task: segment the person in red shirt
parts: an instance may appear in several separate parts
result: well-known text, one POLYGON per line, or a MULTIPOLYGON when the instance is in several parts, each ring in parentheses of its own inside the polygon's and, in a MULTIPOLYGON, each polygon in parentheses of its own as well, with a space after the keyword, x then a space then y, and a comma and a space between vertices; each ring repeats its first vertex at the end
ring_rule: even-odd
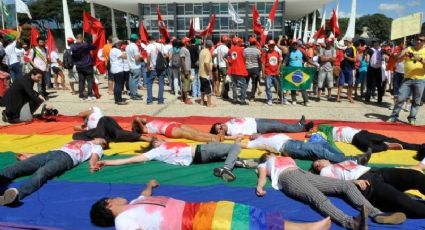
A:
POLYGON ((247 105, 249 104, 245 101, 246 97, 247 86, 246 79, 248 77, 248 73, 246 67, 246 61, 244 55, 243 40, 235 36, 232 40, 233 44, 229 51, 229 55, 228 59, 229 65, 229 69, 228 73, 231 75, 232 79, 233 103, 237 105, 238 101, 241 105, 247 105), (237 91, 237 87, 240 87, 241 94, 238 98, 237 91))
POLYGON ((284 99, 281 91, 280 76, 279 72, 281 64, 280 59, 281 61, 281 55, 275 49, 276 44, 274 40, 269 40, 268 45, 268 51, 263 53, 262 57, 262 61, 263 65, 262 69, 266 84, 266 88, 267 104, 271 106, 273 105, 272 98, 272 93, 271 89, 273 85, 277 92, 282 103, 284 103, 284 99))

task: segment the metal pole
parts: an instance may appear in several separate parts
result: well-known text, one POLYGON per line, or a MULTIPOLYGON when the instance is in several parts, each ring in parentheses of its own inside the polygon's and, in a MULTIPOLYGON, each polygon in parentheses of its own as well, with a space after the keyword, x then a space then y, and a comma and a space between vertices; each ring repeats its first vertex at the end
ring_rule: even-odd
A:
POLYGON ((130 19, 130 15, 128 12, 126 15, 126 22, 127 34, 127 38, 130 38, 131 32, 130 19))
POLYGON ((110 8, 111 12, 111 19, 112 29, 112 33, 113 37, 117 37, 117 32, 115 18, 114 9, 112 8, 110 8))
POLYGON ((1 11, 2 25, 2 29, 5 29, 4 13, 4 3, 5 2, 1 1, 1 11))

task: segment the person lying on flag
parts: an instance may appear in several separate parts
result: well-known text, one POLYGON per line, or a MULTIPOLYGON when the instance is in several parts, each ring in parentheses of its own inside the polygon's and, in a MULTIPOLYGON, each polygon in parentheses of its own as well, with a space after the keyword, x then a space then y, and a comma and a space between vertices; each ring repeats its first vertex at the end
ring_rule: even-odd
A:
POLYGON ((210 130, 211 134, 231 136, 234 137, 241 135, 251 135, 257 133, 263 134, 266 133, 285 133, 308 132, 314 126, 313 122, 305 123, 305 118, 303 115, 300 120, 296 123, 292 124, 287 124, 276 120, 270 119, 260 119, 247 117, 243 118, 234 118, 224 123, 217 123, 213 124, 210 130))
POLYGON ((99 169, 96 163, 102 157, 103 149, 108 148, 108 142, 102 138, 97 138, 91 141, 71 141, 59 149, 54 150, 28 157, 12 165, 5 167, 0 173, 0 185, 7 187, 11 183, 16 179, 25 176, 31 176, 18 188, 9 188, 5 190, 2 196, 0 196, 0 205, 8 205, 17 203, 36 191, 48 180, 60 175, 85 161, 90 159, 90 172, 95 172, 99 169))
POLYGON ((322 176, 332 178, 349 181, 353 182, 365 197, 368 200, 376 207, 389 211, 405 213, 409 218, 425 218, 425 204, 410 197, 404 191, 412 189, 418 190, 425 195, 425 175, 421 172, 417 170, 404 168, 372 168, 360 165, 353 161, 346 161, 334 164, 324 159, 313 161, 312 168, 313 172, 322 176))
POLYGON ((425 143, 421 144, 415 144, 402 141, 395 138, 385 136, 380 134, 369 132, 366 130, 357 129, 349 127, 339 126, 334 127, 334 126, 324 124, 318 125, 318 130, 325 134, 327 141, 332 145, 334 145, 334 142, 341 142, 345 143, 352 144, 356 147, 362 151, 366 151, 370 147, 373 153, 380 152, 388 150, 400 150, 404 149, 418 151, 418 156, 420 161, 423 157, 419 157, 419 155, 425 154, 425 143))
POLYGON ((349 160, 355 161, 362 165, 366 165, 371 157, 371 149, 362 154, 355 156, 345 156, 342 152, 335 148, 325 141, 324 142, 312 141, 308 141, 306 142, 292 139, 287 135, 280 133, 270 133, 266 134, 255 134, 251 136, 249 141, 240 142, 240 144, 243 148, 265 150, 281 155, 292 157, 292 158, 309 160, 326 159, 332 162, 337 163, 349 160))
POLYGON ((293 230, 301 230, 305 229, 316 230, 325 230, 329 229, 331 223, 329 217, 323 219, 315 222, 305 223, 297 223, 284 220, 281 212, 269 212, 247 205, 226 201, 194 202, 188 202, 164 196, 152 196, 154 188, 158 188, 159 184, 156 180, 150 180, 147 184, 145 189, 140 193, 139 197, 129 202, 129 201, 121 197, 105 197, 100 199, 92 205, 90 212, 90 218, 92 223, 97 226, 104 227, 114 227, 118 230, 137 229, 212 229, 225 228, 225 226, 232 226, 237 222, 239 226, 245 226, 249 229, 257 229, 266 228, 293 230), (224 210, 229 211, 229 208, 233 210, 245 210, 247 211, 231 212, 233 216, 224 215, 220 215, 217 210, 224 210), (203 218, 196 218, 199 217, 212 218, 212 221, 199 221, 203 218), (210 226, 213 223, 218 223, 219 225, 210 226), (194 211, 189 214, 188 210, 194 211))
POLYGON ((215 176, 219 177, 228 182, 235 180, 236 178, 232 172, 239 154, 241 147, 237 144, 211 143, 206 144, 190 145, 184 142, 169 142, 153 137, 148 147, 144 149, 145 153, 128 158, 123 159, 99 161, 96 165, 100 168, 106 166, 120 165, 144 162, 154 160, 161 161, 169 164, 176 165, 187 166, 194 164, 208 163, 226 158, 223 167, 215 168, 213 171, 215 176))
POLYGON ((85 122, 81 125, 74 126, 74 131, 78 131, 89 130, 96 128, 98 123, 100 119, 104 116, 102 110, 98 107, 94 106, 89 109, 90 110, 83 111, 77 114, 77 116, 82 118, 84 121, 85 122))
POLYGON ((265 185, 267 181, 267 177, 271 177, 272 186, 274 189, 283 191, 288 196, 306 203, 311 206, 325 216, 330 216, 333 221, 347 229, 367 229, 367 216, 370 216, 376 223, 387 224, 400 224, 404 222, 406 218, 405 214, 400 212, 392 213, 384 213, 370 204, 351 181, 338 180, 321 176, 306 172, 298 167, 293 159, 289 157, 277 156, 272 153, 265 153, 260 158, 257 170, 258 176, 256 194, 261 197, 266 195, 265 185), (341 195, 347 199, 353 205, 358 209, 361 209, 361 214, 356 217, 349 216, 332 204, 326 195, 341 195))
POLYGON ((225 139, 233 139, 231 138, 227 138, 223 135, 217 135, 208 133, 194 128, 188 125, 176 122, 169 122, 159 119, 155 119, 149 122, 143 118, 134 118, 132 126, 132 131, 136 133, 145 134, 163 135, 168 138, 182 138, 202 142, 211 142, 209 141, 217 142, 222 141, 225 139))

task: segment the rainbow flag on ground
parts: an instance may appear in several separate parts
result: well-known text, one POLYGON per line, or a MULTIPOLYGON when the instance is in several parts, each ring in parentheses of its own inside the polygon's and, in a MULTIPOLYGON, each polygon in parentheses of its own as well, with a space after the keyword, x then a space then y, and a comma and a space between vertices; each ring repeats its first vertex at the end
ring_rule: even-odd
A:
POLYGON ((310 67, 294 67, 286 66, 281 68, 282 84, 281 86, 283 90, 305 90, 310 89, 311 85, 311 83, 316 73, 316 68, 310 67))

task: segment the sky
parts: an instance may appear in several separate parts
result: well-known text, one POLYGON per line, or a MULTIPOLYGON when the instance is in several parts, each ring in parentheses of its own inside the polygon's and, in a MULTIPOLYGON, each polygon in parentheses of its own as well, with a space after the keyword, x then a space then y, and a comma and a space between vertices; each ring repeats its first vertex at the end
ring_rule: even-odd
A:
MULTIPOLYGON (((361 17, 363 15, 378 13, 381 13, 393 19, 409 15, 410 14, 420 12, 425 12, 425 0, 357 0, 356 15, 357 17, 361 17)), ((349 17, 351 8, 351 0, 339 0, 339 17, 349 17)), ((327 18, 330 18, 330 13, 336 4, 334 0, 326 6, 327 12, 327 18)))

